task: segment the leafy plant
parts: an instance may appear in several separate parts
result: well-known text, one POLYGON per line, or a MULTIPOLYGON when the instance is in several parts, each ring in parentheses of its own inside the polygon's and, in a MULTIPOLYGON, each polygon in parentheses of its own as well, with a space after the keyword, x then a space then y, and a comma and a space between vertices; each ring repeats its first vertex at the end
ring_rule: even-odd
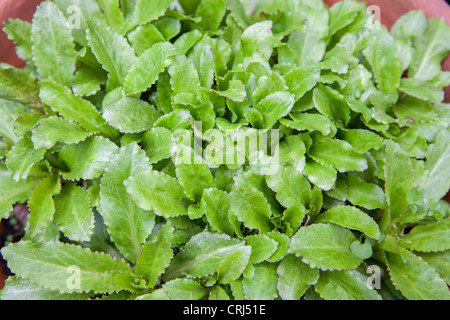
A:
POLYGON ((135 0, 131 1, 59 0, 42 2, 30 23, 12 19, 4 27, 27 66, 20 70, 4 64, 0 70, 0 131, 1 137, 0 218, 8 219, 14 205, 27 203, 30 212, 23 239, 0 250, 14 274, 0 293, 1 299, 369 299, 450 299, 450 205, 442 200, 450 187, 450 108, 443 101, 443 88, 450 84, 450 73, 441 71, 440 63, 450 51, 450 27, 441 19, 426 19, 421 11, 412 11, 400 18, 391 31, 375 23, 363 2, 343 1, 328 9, 321 0, 240 1, 236 0, 135 0), (266 154, 233 140, 240 134, 246 140, 272 141, 266 154), (278 149, 278 162, 263 166, 278 149))

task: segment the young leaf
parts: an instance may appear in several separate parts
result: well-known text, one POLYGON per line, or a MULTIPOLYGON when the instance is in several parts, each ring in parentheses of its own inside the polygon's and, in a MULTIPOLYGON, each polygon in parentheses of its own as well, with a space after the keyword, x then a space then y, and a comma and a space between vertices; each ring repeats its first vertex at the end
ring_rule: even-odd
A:
POLYGON ((165 70, 172 62, 172 57, 176 55, 178 49, 168 42, 162 42, 155 44, 141 55, 139 57, 129 72, 125 80, 124 85, 125 92, 127 95, 139 93, 146 91, 150 87, 158 80, 159 74, 165 70))
POLYGON ((235 231, 231 216, 230 209, 230 202, 229 195, 227 192, 213 188, 203 190, 203 196, 202 200, 205 204, 205 215, 208 222, 214 229, 220 232, 233 236, 235 231))
POLYGON ((163 284, 163 289, 165 294, 172 300, 199 300, 205 296, 209 293, 209 289, 202 286, 194 280, 190 279, 176 279, 163 284))
POLYGON ((34 188, 38 184, 40 179, 34 177, 30 177, 24 180, 17 182, 11 178, 9 174, 5 174, 0 177, 0 219, 6 219, 9 217, 9 213, 12 211, 14 203, 22 203, 27 201, 30 197, 34 188))
POLYGON ((175 178, 158 171, 150 170, 146 170, 128 178, 125 180, 124 184, 128 192, 139 207, 145 210, 154 210, 157 215, 165 217, 174 217, 183 215, 187 215, 187 209, 191 201, 185 196, 183 188, 175 178))
POLYGON ((149 287, 153 287, 155 285, 158 278, 165 270, 169 266, 170 262, 173 257, 173 252, 171 246, 171 241, 173 237, 173 232, 174 230, 170 223, 166 223, 158 233, 157 241, 153 242, 147 242, 143 245, 139 255, 137 258, 135 269, 137 274, 143 276, 149 287))
POLYGON ((317 162, 326 166, 332 166, 341 172, 358 171, 364 171, 369 167, 365 157, 356 152, 352 146, 343 140, 328 140, 323 142, 312 145, 309 151, 310 156, 317 162))
POLYGON ((94 229, 94 218, 89 197, 85 191, 81 187, 77 186, 73 183, 68 183, 63 186, 60 193, 56 196, 54 198, 55 209, 54 222, 69 239, 76 241, 89 241, 94 229))
POLYGON ((248 227, 254 229, 258 229, 262 233, 272 231, 273 225, 270 220, 271 214, 270 206, 263 193, 254 187, 249 188, 237 187, 235 186, 230 193, 230 209, 233 214, 248 227))
POLYGON ((32 169, 37 163, 43 159, 45 153, 45 149, 41 149, 35 150, 32 143, 31 138, 31 133, 27 133, 22 139, 15 144, 7 153, 6 158, 6 163, 8 167, 12 174, 12 178, 17 181, 27 178, 30 173, 32 169))
POLYGON ((409 72, 409 76, 423 81, 427 81, 431 80, 437 76, 441 69, 441 63, 450 51, 450 27, 441 19, 433 18, 429 20, 429 25, 424 34, 419 37, 417 41, 415 58, 411 65, 409 72))
POLYGON ((370 210, 377 209, 383 209, 386 205, 384 192, 379 186, 374 184, 368 183, 356 176, 348 176, 346 180, 347 191, 348 193, 347 199, 354 205, 363 207, 370 210))
POLYGON ((269 95, 260 101, 255 107, 263 116, 265 129, 271 129, 276 123, 280 119, 287 115, 292 109, 295 101, 294 96, 285 92, 276 92, 269 95))
POLYGON ((116 285, 106 280, 107 272, 122 272, 127 273, 130 269, 123 260, 113 260, 111 256, 101 253, 94 253, 88 249, 77 246, 54 241, 38 243, 32 243, 28 241, 22 241, 18 243, 11 244, 1 250, 3 255, 8 261, 9 267, 13 270, 15 274, 32 282, 45 289, 57 290, 63 293, 79 292, 78 293, 93 291, 100 293, 111 293, 121 290, 116 285), (80 280, 78 284, 70 278, 74 271, 79 272, 80 280), (29 263, 33 263, 36 268, 29 268, 29 263))
POLYGON ((276 193, 277 199, 286 209, 299 203, 305 206, 309 204, 311 197, 311 188, 307 180, 297 171, 291 167, 283 167, 274 175, 266 176, 267 185, 276 193))
POLYGON ((338 226, 326 224, 314 224, 309 226, 301 228, 292 238, 289 252, 303 258, 302 261, 314 268, 319 268, 323 270, 331 270, 354 269, 361 263, 361 260, 353 255, 350 249, 350 245, 357 239, 351 231, 338 226))
POLYGON ((53 196, 59 193, 61 189, 60 182, 57 175, 50 175, 39 182, 39 183, 34 190, 28 203, 28 208, 30 212, 28 219, 29 221, 29 229, 31 236, 34 236, 45 231, 50 222, 54 219, 55 207, 53 196))
POLYGON ((105 138, 97 136, 95 136, 75 145, 67 145, 61 150, 59 158, 67 167, 69 171, 60 173, 67 179, 74 180, 84 179, 85 180, 99 178, 103 173, 106 167, 115 153, 117 152, 118 148, 113 142, 105 138))
POLYGON ((438 134, 434 143, 428 148, 426 156, 427 161, 426 162, 426 180, 420 188, 423 192, 425 198, 437 201, 443 197, 448 191, 450 187, 449 180, 450 182, 450 175, 449 170, 446 169, 450 160, 450 136, 448 130, 441 130, 438 134))
POLYGON ((217 274, 218 282, 222 284, 226 284, 231 283, 240 277, 246 268, 247 268, 252 250, 252 247, 248 246, 242 246, 237 248, 233 251, 226 255, 219 264, 217 274))
POLYGON ((144 133, 141 143, 151 163, 156 163, 167 158, 171 157, 172 153, 173 143, 171 138, 172 132, 167 129, 163 127, 156 127, 144 133))
POLYGON ((74 48, 73 38, 64 15, 53 2, 43 2, 37 9, 33 19, 31 35, 33 44, 32 49, 33 60, 42 79, 48 79, 50 78, 63 85, 70 86, 73 78, 73 74, 75 70, 75 62, 77 54, 74 48))
POLYGON ((277 264, 271 263, 267 263, 256 264, 254 273, 252 277, 243 279, 243 289, 244 295, 247 300, 272 300, 278 297, 277 285, 278 277, 276 272, 277 264))
POLYGON ((450 293, 447 284, 439 277, 438 273, 421 258, 414 255, 406 264, 399 255, 391 253, 387 253, 387 262, 388 270, 394 285, 407 298, 411 300, 450 300, 450 293))
POLYGON ((401 244, 408 249, 425 252, 432 252, 448 250, 450 249, 450 219, 448 218, 429 225, 418 226, 414 228, 405 236, 401 238, 401 244))
POLYGON ((314 289, 319 293, 321 297, 327 300, 381 300, 381 296, 373 289, 370 289, 367 284, 350 271, 326 271, 320 273, 320 277, 314 289))
POLYGON ((310 286, 316 284, 319 277, 319 269, 313 269, 306 264, 302 262, 300 258, 298 258, 293 255, 287 255, 281 262, 277 268, 278 280, 277 286, 280 297, 284 300, 299 300, 310 286))
POLYGON ((61 85, 51 81, 40 82, 40 91, 39 95, 42 101, 51 107, 53 111, 57 112, 67 119, 72 120, 77 122, 88 131, 104 133, 107 137, 113 138, 117 137, 117 132, 114 128, 110 127, 102 117, 93 104, 88 101, 75 96, 72 93, 69 89, 61 85))
POLYGON ((316 222, 321 223, 332 223, 346 228, 360 231, 364 233, 369 237, 378 240, 380 236, 380 232, 379 228, 377 224, 371 217, 355 207, 347 206, 339 206, 330 209, 317 217, 316 222))
POLYGON ((245 238, 246 244, 252 248, 251 252, 250 261, 248 261, 252 264, 256 264, 265 261, 273 255, 277 249, 278 243, 265 234, 260 234, 256 235, 249 236, 245 238))
POLYGON ((414 178, 413 167, 410 159, 406 152, 397 144, 392 141, 388 141, 386 144, 386 158, 384 161, 385 165, 384 169, 385 181, 385 188, 386 202, 389 210, 390 220, 393 223, 405 213, 408 207, 408 202, 406 196, 408 191, 414 187, 414 178))
POLYGON ((182 252, 176 255, 163 277, 165 281, 169 280, 184 274, 193 277, 200 277, 210 275, 218 271, 218 268, 221 260, 231 252, 244 245, 243 241, 238 239, 234 239, 222 234, 216 234, 207 232, 203 232, 191 238, 182 252))
POLYGON ((93 134, 93 132, 88 132, 76 123, 67 119, 55 116, 50 116, 52 117, 45 118, 40 121, 40 125, 36 128, 32 130, 32 141, 35 149, 38 150, 42 148, 49 149, 53 147, 58 141, 67 144, 73 144, 84 140, 93 134))
POLYGON ((151 168, 147 158, 144 153, 135 142, 133 142, 121 148, 117 154, 110 160, 101 181, 100 190, 100 206, 99 210, 103 218, 111 239, 127 260, 135 262, 142 245, 150 234, 154 224, 154 213, 143 210, 137 206, 127 191, 124 185, 124 181, 129 177, 151 168))
POLYGON ((123 84, 131 68, 136 62, 137 58, 134 51, 125 38, 109 27, 93 22, 89 22, 88 26, 87 37, 90 46, 93 52, 105 70, 109 72, 110 87, 115 88, 123 84))
POLYGON ((24 279, 14 276, 16 277, 11 277, 6 280, 4 289, 0 293, 0 298, 3 300, 87 300, 90 298, 90 294, 86 293, 81 294, 75 293, 67 293, 63 294, 55 290, 44 289, 24 279))
POLYGON ((27 70, 10 68, 8 69, 0 69, 0 98, 20 103, 27 106, 34 107, 39 107, 41 103, 39 100, 39 86, 35 77, 27 70))
POLYGON ((152 128, 153 125, 161 115, 152 105, 139 99, 132 97, 125 97, 110 104, 104 109, 103 118, 113 127, 124 133, 132 133, 145 131, 152 128))

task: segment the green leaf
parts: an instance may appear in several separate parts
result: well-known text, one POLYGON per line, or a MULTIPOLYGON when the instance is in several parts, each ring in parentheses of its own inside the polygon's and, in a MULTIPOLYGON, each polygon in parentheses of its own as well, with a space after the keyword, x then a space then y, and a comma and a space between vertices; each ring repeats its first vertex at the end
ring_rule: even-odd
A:
POLYGON ((277 268, 277 264, 265 262, 254 266, 254 273, 252 277, 243 279, 243 290, 246 300, 272 300, 278 297, 277 285, 278 277, 276 272, 277 268))
POLYGON ((236 216, 238 220, 244 223, 248 228, 257 229, 263 233, 272 231, 273 225, 270 220, 271 214, 270 206, 263 193, 254 187, 247 188, 235 186, 230 193, 230 211, 236 216))
POLYGON ((365 57, 371 66, 377 84, 380 91, 387 92, 392 92, 396 90, 399 84, 402 73, 402 70, 396 50, 392 50, 395 46, 394 38, 384 29, 380 29, 377 36, 370 42, 368 47, 362 51, 365 57))
POLYGON ((308 24, 302 30, 294 31, 289 35, 288 45, 294 53, 294 57, 293 62, 300 66, 310 66, 321 61, 326 51, 326 43, 324 38, 328 36, 329 30, 329 13, 325 8, 321 8, 305 5, 302 9, 302 15, 308 17, 308 24))
POLYGON ((163 284, 164 293, 168 296, 170 300, 199 300, 205 296, 209 293, 209 289, 201 286, 199 283, 194 280, 190 279, 176 279, 163 284))
POLYGON ((39 92, 39 87, 36 78, 27 70, 11 68, 7 69, 0 69, 0 98, 20 103, 32 107, 40 106, 41 103, 38 96, 39 92))
POLYGON ((137 259, 135 268, 136 270, 136 274, 143 276, 149 287, 153 287, 155 285, 158 278, 170 264, 170 262, 173 257, 173 252, 171 246, 171 241, 173 237, 173 232, 174 230, 170 223, 164 225, 158 234, 156 242, 146 242, 143 246, 137 259))
POLYGON ((373 289, 370 289, 367 284, 356 275, 350 271, 326 271, 320 273, 320 277, 314 289, 319 293, 321 297, 327 300, 381 300, 381 296, 373 289))
POLYGON ((303 173, 307 177, 309 181, 321 189, 327 191, 331 190, 335 184, 337 177, 337 172, 334 168, 327 166, 322 165, 316 162, 306 162, 303 173))
POLYGON ((25 112, 25 107, 21 104, 14 102, 0 99, 0 135, 5 138, 5 142, 12 146, 19 140, 18 133, 14 129, 14 123, 19 116, 25 112))
MULTIPOLYGON (((212 47, 204 39, 196 43, 189 55, 189 60, 192 62, 198 73, 201 85, 206 88, 210 89, 214 81, 214 73, 215 69, 214 60, 214 55, 212 47)), ((216 6, 217 4, 213 5, 216 6)))
POLYGON ((146 23, 154 20, 162 16, 169 7, 171 0, 138 0, 134 12, 133 23, 137 25, 142 25, 146 23))
POLYGON ((235 102, 242 102, 244 101, 246 97, 246 93, 244 84, 239 80, 231 80, 228 84, 228 89, 224 91, 219 91, 211 90, 220 96, 222 96, 235 102))
POLYGON ((311 188, 308 181, 297 171, 291 167, 281 167, 277 174, 266 176, 267 185, 276 193, 277 199, 286 209, 299 203, 305 206, 309 205, 311 197, 311 188))
POLYGON ((198 73, 194 66, 190 60, 188 60, 186 56, 177 55, 174 60, 168 71, 171 76, 170 83, 172 87, 174 95, 185 92, 195 94, 197 90, 200 86, 200 81, 198 73))
POLYGON ((19 58, 26 61, 28 64, 33 65, 32 56, 32 45, 31 36, 32 24, 27 21, 23 21, 19 19, 10 19, 4 23, 3 31, 7 34, 8 38, 13 41, 16 48, 16 52, 19 58))
POLYGON ((259 234, 255 235, 249 236, 245 238, 246 244, 252 248, 251 252, 250 261, 251 264, 255 264, 260 263, 267 260, 274 254, 277 249, 278 245, 277 241, 274 240, 265 234, 259 234))
POLYGON ((157 215, 165 217, 175 217, 183 215, 187 215, 187 209, 191 202, 185 195, 182 187, 176 179, 161 172, 150 170, 146 170, 128 178, 124 183, 128 192, 139 207, 145 210, 154 210, 157 215))
POLYGON ((302 98, 307 92, 314 88, 318 81, 320 77, 320 69, 315 66, 306 66, 302 67, 293 69, 287 73, 284 77, 286 81, 286 85, 289 87, 289 91, 295 95, 295 99, 298 100, 302 98))
POLYGON ((94 229, 94 218, 88 194, 81 187, 77 186, 73 183, 68 183, 63 186, 60 193, 54 197, 55 210, 54 219, 54 223, 58 225, 59 229, 70 239, 76 241, 89 241, 94 229))
POLYGON ((227 192, 213 188, 203 190, 203 194, 202 203, 204 200, 205 206, 205 215, 208 222, 214 229, 220 232, 233 236, 235 232, 235 228, 232 219, 230 211, 230 202, 229 195, 227 192))
POLYGON ((170 280, 183 274, 185 274, 191 277, 200 277, 210 275, 218 271, 219 265, 223 258, 238 248, 244 245, 244 241, 237 239, 233 239, 226 235, 206 232, 203 232, 192 237, 187 243, 183 251, 176 255, 163 277, 164 281, 170 280))
POLYGON ((385 188, 386 202, 388 207, 390 220, 393 223, 405 213, 409 205, 406 197, 409 190, 414 187, 414 173, 412 164, 408 154, 397 144, 392 141, 388 141, 386 144, 386 157, 384 161, 385 188))
POLYGON ((353 147, 348 143, 342 140, 329 140, 312 145, 309 151, 310 156, 317 162, 326 166, 331 166, 335 168, 340 172, 359 171, 364 171, 368 168, 368 164, 366 158, 355 151, 353 147))
POLYGON ((57 175, 52 175, 41 180, 34 190, 28 202, 28 208, 30 213, 28 217, 30 234, 33 236, 43 232, 54 218, 55 210, 55 206, 53 196, 59 193, 61 189, 61 185, 57 175))
POLYGON ((32 243, 28 241, 20 241, 22 242, 12 244, 2 249, 2 255, 8 260, 8 264, 15 274, 22 278, 26 279, 45 289, 53 290, 57 290, 63 293, 77 292, 79 293, 93 291, 100 293, 112 293, 120 290, 121 288, 107 278, 108 273, 114 272, 119 273, 127 273, 130 269, 123 260, 113 260, 111 256, 101 253, 94 253, 88 249, 77 246, 54 241, 38 243, 32 243), (73 276, 78 274, 79 270, 80 282, 74 281, 73 276), (35 268, 28 268, 31 262, 35 268))
POLYGON ((450 252, 448 249, 447 251, 434 253, 420 253, 418 254, 426 263, 434 268, 439 274, 442 279, 445 280, 447 284, 450 284, 450 252))
POLYGON ((213 187, 214 183, 213 176, 207 164, 202 161, 204 159, 200 159, 196 162, 194 158, 194 163, 190 164, 176 164, 175 167, 176 175, 179 182, 183 187, 187 196, 195 202, 199 202, 203 194, 203 190, 213 187))
POLYGON ((405 236, 401 238, 401 245, 409 249, 425 252, 431 252, 442 251, 450 249, 450 218, 448 218, 429 225, 418 226, 414 228, 405 236))
POLYGON ((443 130, 438 133, 435 141, 428 149, 426 155, 427 160, 425 165, 427 170, 426 175, 426 180, 420 188, 423 191, 425 199, 437 201, 446 195, 450 187, 450 175, 449 170, 446 169, 450 160, 450 145, 449 130, 443 130))
POLYGON ((239 278, 247 267, 249 262, 250 256, 252 251, 252 247, 248 246, 241 246, 226 255, 219 264, 217 274, 218 282, 222 284, 226 284, 231 283, 239 278))
POLYGON ((376 134, 368 130, 360 129, 354 129, 350 130, 346 130, 343 134, 343 139, 351 145, 352 145, 355 150, 360 153, 364 154, 372 149, 379 150, 383 145, 383 138, 376 134))
POLYGON ((145 131, 152 128, 153 125, 160 116, 160 114, 152 105, 137 98, 131 97, 124 97, 119 100, 108 105, 104 110, 103 117, 110 125, 124 133, 132 133, 145 131))
POLYGON ((28 133, 20 140, 7 152, 6 157, 6 163, 8 167, 12 174, 12 178, 17 181, 19 181, 28 177, 33 167, 39 162, 43 159, 45 153, 45 149, 35 150, 32 143, 31 139, 31 135, 32 134, 28 133))
POLYGON ((319 269, 313 269, 306 264, 302 262, 300 258, 298 258, 293 255, 287 255, 281 262, 277 268, 278 280, 277 286, 280 297, 284 300, 299 300, 310 286, 316 284, 319 277, 319 269))
POLYGON ((429 81, 436 77, 441 70, 441 61, 447 56, 450 51, 450 27, 443 20, 435 18, 429 19, 429 24, 426 32, 417 39, 415 57, 409 70, 409 76, 424 81, 429 81))
POLYGON ((447 284, 440 278, 438 273, 421 258, 418 256, 413 255, 409 261, 405 263, 399 255, 391 253, 387 253, 387 262, 388 270, 394 285, 407 298, 411 300, 450 300, 450 293, 447 284))
POLYGON ((38 150, 42 148, 49 149, 53 147, 58 141, 66 144, 73 144, 84 140, 93 134, 93 132, 88 132, 76 123, 67 119, 55 116, 52 116, 47 118, 42 119, 39 126, 32 130, 32 141, 35 149, 38 150))
POLYGON ((40 83, 40 91, 39 95, 42 101, 51 107, 53 111, 57 112, 67 119, 72 120, 77 122, 88 131, 104 133, 107 137, 113 138, 117 137, 117 132, 114 128, 110 127, 102 117, 93 104, 88 101, 75 96, 72 93, 69 89, 61 85, 51 81, 45 81, 40 83))
POLYGON ((77 53, 74 48, 73 38, 63 13, 53 2, 43 2, 37 9, 33 17, 32 30, 31 32, 33 45, 32 50, 33 60, 42 79, 52 79, 59 83, 67 86, 71 85, 75 68, 75 64, 77 53))
POLYGON ((155 218, 153 213, 139 208, 128 193, 124 185, 124 181, 130 177, 144 171, 149 170, 151 166, 146 156, 136 143, 133 142, 121 148, 117 154, 110 160, 100 184, 100 211, 112 241, 127 260, 135 262, 142 245, 150 234, 153 227, 155 218))
POLYGON ((414 97, 425 101, 429 101, 434 103, 439 104, 444 100, 444 92, 439 88, 433 85, 423 81, 417 79, 411 78, 405 78, 401 80, 399 90, 409 95, 414 97))
POLYGON ((106 22, 109 26, 113 27, 116 32, 121 33, 124 23, 124 16, 119 6, 119 1, 115 0, 98 0, 99 4, 101 8, 104 13, 106 22))
POLYGON ((276 124, 279 119, 284 117, 291 111, 294 106, 294 96, 288 93, 284 92, 276 92, 269 95, 260 101, 255 107, 263 116, 264 122, 265 124, 264 129, 270 129, 276 124))
POLYGON ((386 204, 384 192, 378 185, 367 183, 359 177, 355 176, 348 176, 346 179, 347 190, 348 194, 347 198, 353 205, 362 207, 371 210, 378 209, 384 209, 386 204))
POLYGON ((226 0, 201 0, 196 10, 195 15, 201 18, 200 25, 204 31, 216 31, 218 28, 225 14, 226 10, 226 0))
POLYGON ((14 181, 8 174, 2 174, 0 177, 0 219, 7 219, 9 215, 13 208, 12 206, 16 203, 23 203, 27 201, 30 197, 34 188, 39 183, 39 178, 31 177, 28 178, 19 182, 14 181))
POLYGON ((323 270, 331 270, 354 269, 361 263, 361 260, 353 255, 350 249, 350 245, 357 239, 350 230, 345 229, 339 226, 328 224, 314 224, 309 226, 301 228, 292 238, 289 252, 294 254, 299 257, 302 257, 302 261, 314 268, 319 268, 323 270))
POLYGON ((286 122, 280 122, 293 129, 301 131, 318 131, 322 133, 322 135, 326 136, 330 134, 332 130, 333 126, 331 122, 328 118, 324 116, 319 114, 299 113, 294 112, 290 114, 291 118, 295 121, 295 124, 286 125, 286 122))
POLYGON ((368 215, 355 207, 349 206, 339 206, 330 209, 317 217, 316 222, 321 223, 331 223, 350 229, 357 230, 376 240, 380 238, 380 231, 378 226, 376 222, 368 215))
POLYGON ((367 6, 362 3, 357 2, 353 1, 344 1, 334 4, 330 9, 330 30, 329 32, 330 36, 334 35, 338 31, 342 29, 353 22, 357 16, 357 14, 365 10, 367 6))
POLYGON ((134 51, 125 38, 109 27, 95 22, 89 22, 88 25, 87 38, 94 54, 105 70, 109 72, 110 87, 115 88, 123 84, 131 68, 136 62, 137 58, 134 51))
POLYGON ((350 118, 350 109, 348 103, 340 93, 329 87, 320 84, 313 90, 313 100, 315 108, 321 113, 329 118, 335 122, 338 127, 343 127, 349 122, 350 118))
POLYGON ((153 85, 158 80, 159 74, 165 70, 172 62, 172 58, 177 54, 177 48, 168 42, 161 42, 155 44, 149 49, 142 53, 130 70, 125 80, 124 85, 126 95, 140 93, 145 91, 153 85))
POLYGON ((67 166, 68 170, 67 172, 60 172, 66 179, 75 180, 83 179, 85 180, 98 178, 103 174, 104 170, 113 156, 119 148, 111 141, 102 137, 95 136, 87 139, 86 140, 75 145, 74 144, 65 146, 61 151, 59 157, 62 162, 67 166))
POLYGON ((172 132, 165 128, 161 127, 156 127, 144 133, 141 143, 151 163, 156 163, 164 159, 171 157, 172 153, 173 143, 171 138, 172 132))
POLYGON ((276 39, 272 33, 273 22, 269 20, 255 23, 250 26, 244 31, 240 37, 241 39, 241 47, 240 49, 242 57, 250 57, 256 54, 260 54, 264 60, 268 60, 273 52, 273 49, 276 43, 276 39))
POLYGON ((5 282, 5 286, 0 293, 0 298, 3 300, 87 300, 90 298, 90 294, 65 293, 65 294, 52 290, 44 289, 32 283, 27 280, 17 277, 9 277, 5 282))

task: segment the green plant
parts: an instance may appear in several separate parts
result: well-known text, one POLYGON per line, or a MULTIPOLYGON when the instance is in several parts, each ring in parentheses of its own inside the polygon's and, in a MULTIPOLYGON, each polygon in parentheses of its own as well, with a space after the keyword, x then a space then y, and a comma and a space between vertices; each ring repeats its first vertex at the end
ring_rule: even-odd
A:
POLYGON ((450 84, 450 73, 441 71, 440 63, 450 51, 450 28, 442 19, 427 20, 421 11, 412 11, 401 18, 390 32, 375 22, 362 2, 343 1, 328 9, 321 0, 236 1, 232 0, 142 0, 127 1, 59 0, 43 2, 30 23, 12 19, 4 27, 27 66, 22 70, 3 65, 0 71, 0 131, 1 137, 0 218, 8 218, 14 204, 27 203, 30 212, 24 238, 0 250, 14 274, 0 293, 1 299, 107 299, 321 299, 449 299, 450 208, 442 199, 450 186, 449 106, 443 102, 443 87, 450 84), (247 140, 272 138, 268 153, 242 146, 232 139, 238 133, 247 140), (218 147, 218 139, 228 142, 225 149, 218 147), (240 158, 244 163, 223 160, 240 158))

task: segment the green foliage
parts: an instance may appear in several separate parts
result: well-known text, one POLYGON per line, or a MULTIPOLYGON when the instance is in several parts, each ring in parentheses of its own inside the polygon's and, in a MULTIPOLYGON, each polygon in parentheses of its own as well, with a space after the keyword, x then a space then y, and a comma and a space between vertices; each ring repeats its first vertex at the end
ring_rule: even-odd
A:
POLYGON ((28 66, 21 70, 5 65, 0 69, 0 218, 9 219, 15 205, 26 205, 29 210, 24 239, 0 249, 15 276, 7 280, 0 299, 87 299, 91 298, 151 300, 170 299, 286 299, 449 299, 450 206, 442 200, 450 186, 450 112, 443 93, 450 80, 440 64, 450 51, 450 27, 441 19, 426 19, 421 11, 412 11, 400 18, 390 31, 374 24, 364 2, 345 0, 327 9, 322 1, 292 0, 258 1, 254 6, 243 0, 59 0, 42 2, 30 24, 13 18, 3 28, 28 66), (80 28, 71 28, 70 5, 80 8, 80 28), (375 276, 379 286, 370 287, 375 276))

